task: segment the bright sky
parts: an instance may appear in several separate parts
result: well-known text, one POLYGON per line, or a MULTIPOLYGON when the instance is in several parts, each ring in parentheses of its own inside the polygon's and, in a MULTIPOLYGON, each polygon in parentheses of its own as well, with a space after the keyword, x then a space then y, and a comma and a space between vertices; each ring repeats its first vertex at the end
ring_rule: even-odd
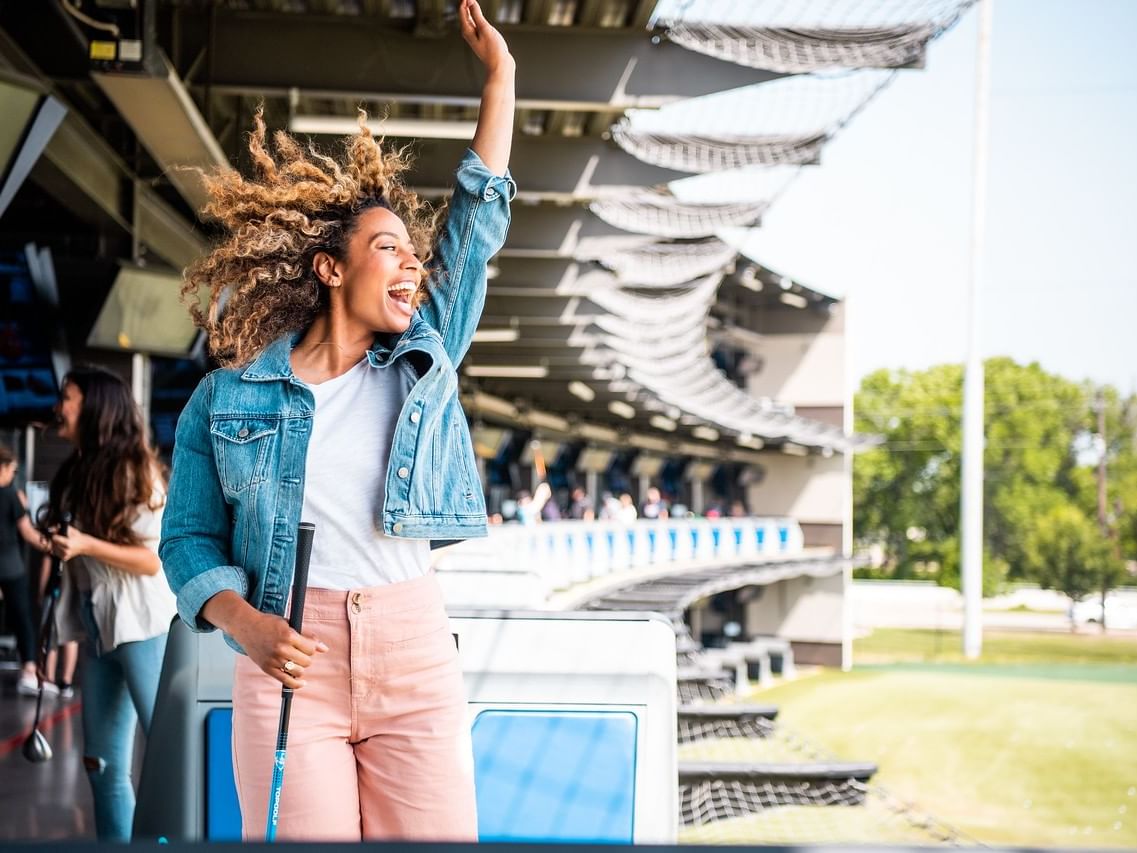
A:
MULTIPOLYGON (((983 353, 1034 361, 1065 377, 1113 384, 1124 392, 1137 391, 1137 53, 1137 0, 994 0, 987 240, 983 269, 983 353)), ((757 260, 820 290, 847 296, 851 318, 849 345, 854 378, 881 367, 917 369, 944 362, 962 362, 965 353, 964 296, 969 270, 977 10, 973 8, 955 28, 930 46, 926 69, 905 71, 823 151, 822 165, 808 170, 777 201, 746 247, 757 260)))

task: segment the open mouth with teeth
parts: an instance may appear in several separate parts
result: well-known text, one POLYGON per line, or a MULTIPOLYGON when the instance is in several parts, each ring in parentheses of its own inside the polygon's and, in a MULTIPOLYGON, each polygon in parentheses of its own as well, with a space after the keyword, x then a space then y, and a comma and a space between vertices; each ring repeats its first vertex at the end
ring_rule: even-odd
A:
POLYGON ((413 312, 413 299, 418 286, 417 282, 408 280, 394 283, 387 288, 387 292, 388 296, 395 305, 409 317, 413 312))

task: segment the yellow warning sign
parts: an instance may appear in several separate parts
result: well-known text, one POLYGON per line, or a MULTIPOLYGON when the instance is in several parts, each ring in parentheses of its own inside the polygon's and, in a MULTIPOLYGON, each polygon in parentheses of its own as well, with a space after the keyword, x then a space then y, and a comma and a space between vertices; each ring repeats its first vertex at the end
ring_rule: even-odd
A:
POLYGON ((116 58, 117 48, 117 42, 111 41, 104 41, 92 40, 89 47, 90 58, 94 60, 108 60, 112 61, 116 58))

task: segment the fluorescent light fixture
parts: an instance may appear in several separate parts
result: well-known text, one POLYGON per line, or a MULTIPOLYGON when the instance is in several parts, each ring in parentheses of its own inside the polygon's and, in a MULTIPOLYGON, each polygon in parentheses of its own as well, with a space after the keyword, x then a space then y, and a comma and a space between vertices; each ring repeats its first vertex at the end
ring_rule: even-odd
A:
POLYGON ((636 414, 636 410, 629 404, 620 400, 615 400, 608 403, 608 409, 610 412, 626 419, 634 418, 636 414))
POLYGON ((788 291, 792 288, 793 284, 791 280, 786 276, 781 276, 778 283, 782 290, 788 291))
POLYGON ((586 402, 590 402, 595 399, 595 391, 589 386, 582 382, 574 380, 568 384, 568 391, 578 398, 586 402))
POLYGON ((517 408, 506 400, 481 392, 476 392, 473 396, 473 408, 480 413, 494 413, 515 420, 519 414, 517 408))
POLYGON ((548 374, 548 368, 544 366, 489 365, 470 365, 465 368, 465 374, 470 377, 493 378, 515 378, 536 379, 545 378, 548 374))
POLYGON ((535 410, 532 410, 526 413, 526 419, 529 425, 535 427, 541 427, 550 430, 567 433, 571 430, 570 425, 567 420, 559 416, 535 410))
POLYGON ((473 336, 473 343, 504 343, 517 341, 520 335, 519 329, 514 328, 504 328, 500 329, 480 329, 476 330, 473 336))
POLYGON ((757 269, 753 266, 748 266, 741 275, 738 280, 741 285, 755 292, 761 292, 763 288, 763 282, 758 278, 757 269))
MULTIPOLYGON (((367 127, 378 136, 468 140, 472 138, 476 130, 476 121, 452 121, 411 118, 388 118, 384 120, 368 120, 367 127)), ((290 132, 301 134, 348 136, 355 135, 360 130, 356 116, 336 116, 296 115, 289 121, 290 132)))
POLYGON ((620 443, 620 435, 616 430, 593 424, 579 424, 576 431, 581 437, 594 441, 616 444, 620 443))
POLYGON ((643 449, 657 451, 668 454, 671 450, 670 442, 664 439, 641 434, 635 434, 628 436, 626 443, 634 447, 643 449))
POLYGON ((703 440, 714 442, 719 440, 720 435, 718 431, 710 427, 701 425, 696 427, 692 431, 692 435, 703 440))
POLYGON ((783 292, 779 298, 782 303, 792 307, 801 308, 806 308, 808 305, 808 300, 801 295, 789 292, 783 292))
POLYGON ((672 420, 661 415, 654 415, 649 419, 649 423, 654 427, 661 430, 670 432, 674 431, 677 427, 676 423, 672 420))
POLYGON ((807 456, 809 452, 808 448, 804 446, 789 442, 785 442, 781 447, 782 452, 790 455, 801 456, 807 456))
POLYGON ((736 440, 739 445, 753 449, 762 449, 764 446, 764 442, 761 438, 747 434, 740 434, 736 440))

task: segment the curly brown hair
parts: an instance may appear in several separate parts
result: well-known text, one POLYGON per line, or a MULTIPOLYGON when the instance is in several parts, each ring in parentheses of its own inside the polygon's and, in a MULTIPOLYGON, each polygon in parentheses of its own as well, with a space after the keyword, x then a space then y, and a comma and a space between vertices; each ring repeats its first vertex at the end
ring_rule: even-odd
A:
POLYGON ((314 255, 322 251, 341 261, 360 214, 371 207, 386 207, 402 219, 418 255, 426 266, 440 213, 402 184, 402 175, 411 163, 406 148, 385 152, 366 125, 367 113, 359 111, 360 133, 345 140, 343 164, 311 147, 306 150, 284 130, 273 133, 275 157, 268 150, 262 109, 257 111, 248 143, 256 177, 249 181, 232 168, 201 174, 210 197, 201 214, 217 222, 226 232, 209 253, 191 264, 185 272, 182 294, 197 325, 207 331, 210 354, 224 366, 244 365, 280 335, 305 329, 326 304, 327 288, 322 286, 312 267, 314 255), (210 293, 205 311, 199 294, 203 287, 210 293))

